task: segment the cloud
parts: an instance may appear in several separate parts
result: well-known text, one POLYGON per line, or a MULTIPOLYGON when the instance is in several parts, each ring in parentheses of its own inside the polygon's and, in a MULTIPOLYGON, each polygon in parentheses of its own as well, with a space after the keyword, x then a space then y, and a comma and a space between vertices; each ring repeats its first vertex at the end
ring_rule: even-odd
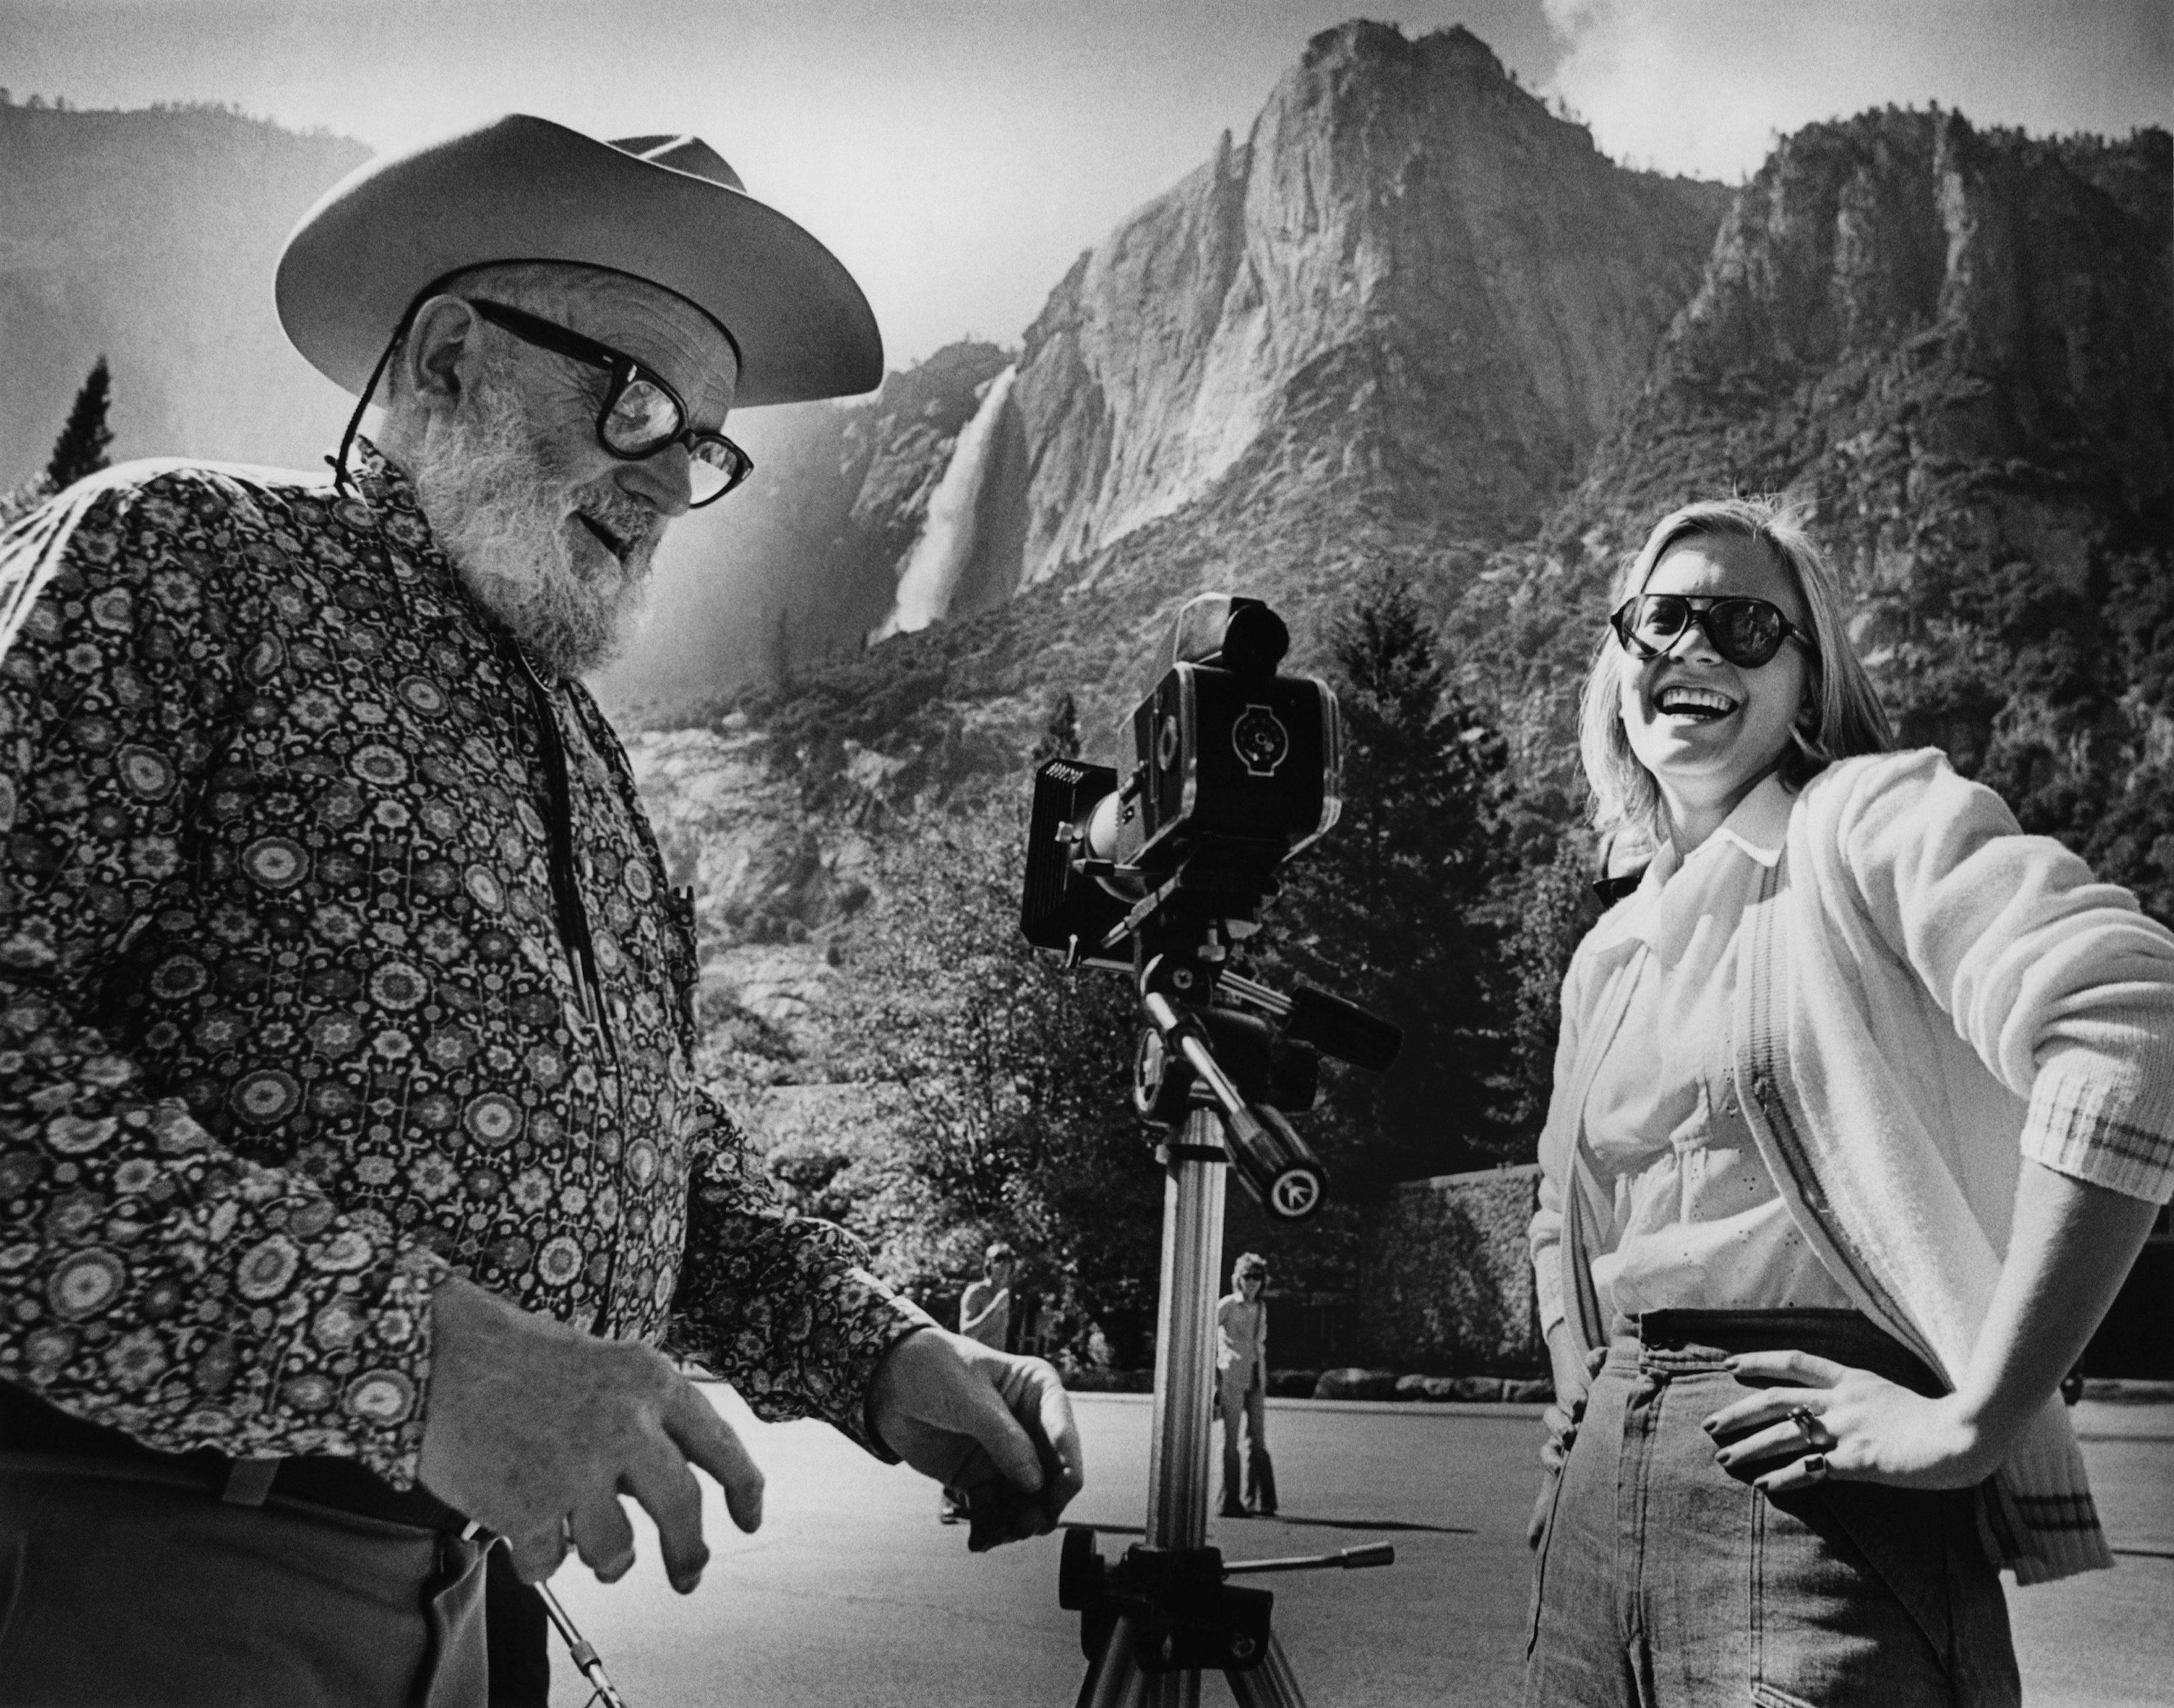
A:
POLYGON ((1562 56, 1547 88, 1587 120, 1601 149, 1625 162, 1732 181, 1757 169, 1778 134, 1882 105, 1953 106, 1980 125, 2014 125, 2035 132, 2087 131, 2116 135, 2174 117, 2174 11, 2157 0, 1542 0, 1562 56))

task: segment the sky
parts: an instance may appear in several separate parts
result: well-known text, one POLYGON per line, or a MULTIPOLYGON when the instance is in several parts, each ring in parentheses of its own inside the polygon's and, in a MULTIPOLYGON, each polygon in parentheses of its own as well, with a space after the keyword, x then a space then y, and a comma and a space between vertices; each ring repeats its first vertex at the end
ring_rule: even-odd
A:
POLYGON ((1589 122, 1602 150, 1625 164, 1736 182, 1755 170, 1780 132, 1885 103, 1954 106, 1978 123, 2121 135, 2142 124, 2174 125, 2174 6, 2163 0, 0 0, 0 73, 18 101, 35 94, 94 108, 187 100, 228 103, 295 128, 322 127, 391 149, 508 110, 531 111, 602 136, 693 130, 727 157, 756 194, 791 214, 836 250, 868 290, 896 367, 966 335, 1014 344, 1080 251, 1208 157, 1225 128, 1240 138, 1310 35, 1362 10, 1415 35, 1461 22, 1489 43, 1522 83, 1589 122))

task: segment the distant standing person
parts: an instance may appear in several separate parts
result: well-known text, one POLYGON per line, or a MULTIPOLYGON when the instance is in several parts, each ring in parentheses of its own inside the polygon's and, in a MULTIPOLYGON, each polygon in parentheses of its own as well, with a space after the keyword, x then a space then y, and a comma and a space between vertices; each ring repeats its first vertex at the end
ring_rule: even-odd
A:
POLYGON ((984 1257, 984 1278, 970 1284, 960 1300, 960 1333, 1000 1351, 1004 1349, 1009 1332, 1012 1305, 1011 1284, 1016 1257, 1009 1245, 1001 1240, 991 1243, 984 1257))
POLYGON ((1261 1254, 1248 1251, 1235 1260, 1232 1271, 1233 1291, 1219 1302, 1217 1371, 1224 1433, 1219 1514, 1224 1516, 1274 1516, 1278 1505, 1272 1462, 1265 1443, 1264 1405, 1267 1374, 1265 1285, 1268 1266, 1261 1254), (1242 1411, 1247 1440, 1244 1500, 1240 1500, 1240 1435, 1242 1411))
MULTIPOLYGON (((1010 1329, 1012 1300, 1011 1284, 1016 1257, 1010 1245, 999 1240, 990 1244, 985 1253, 983 1278, 969 1284, 961 1298, 959 1326, 960 1334, 1000 1352, 1005 1349, 1010 1329)), ((955 1524, 969 1517, 967 1505, 950 1486, 944 1487, 939 1499, 939 1522, 955 1524)))

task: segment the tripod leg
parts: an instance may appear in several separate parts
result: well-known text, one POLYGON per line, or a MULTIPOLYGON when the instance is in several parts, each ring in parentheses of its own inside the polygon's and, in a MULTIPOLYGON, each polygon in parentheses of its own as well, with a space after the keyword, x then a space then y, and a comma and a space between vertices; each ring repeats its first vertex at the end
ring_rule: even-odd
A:
POLYGON ((1259 1667, 1249 1671, 1225 1673, 1225 1678, 1239 1708, 1305 1708, 1304 1697, 1279 1638, 1271 1633, 1267 1656, 1259 1667))
POLYGON ((1196 1670, 1185 1670, 1149 1676, 1147 1680, 1148 1689, 1144 1700, 1147 1708, 1199 1708, 1201 1674, 1196 1670))
POLYGON ((1075 1708, 1140 1708, 1146 1679, 1134 1662, 1138 1623, 1128 1616, 1117 1619, 1101 1652, 1091 1661, 1075 1708))
POLYGON ((1215 1297, 1219 1269, 1227 1169, 1224 1163, 1199 1160, 1198 1152, 1223 1150, 1221 1120, 1213 1111, 1194 1111, 1182 1132, 1185 1143, 1195 1154, 1171 1162, 1165 1183, 1155 1408, 1151 1439, 1146 1541, 1154 1547, 1196 1549, 1204 1543, 1210 1444, 1210 1408, 1216 1350, 1215 1297))

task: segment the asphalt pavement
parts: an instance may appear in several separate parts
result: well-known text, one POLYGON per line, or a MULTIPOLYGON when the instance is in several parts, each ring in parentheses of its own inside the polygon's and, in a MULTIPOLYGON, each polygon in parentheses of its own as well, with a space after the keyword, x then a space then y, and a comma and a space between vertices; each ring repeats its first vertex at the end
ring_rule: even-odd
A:
MULTIPOLYGON (((711 1390, 721 1412, 739 1429, 768 1476, 765 1524, 754 1537, 739 1536, 710 1488, 711 1568, 691 1597, 671 1593, 641 1519, 642 1561, 619 1586, 599 1586, 574 1561, 553 1585, 633 1708, 1029 1708, 1072 1704, 1083 1669, 1076 1619, 1057 1607, 1057 1538, 970 1556, 963 1527, 938 1525, 935 1487, 902 1467, 881 1466, 822 1424, 758 1424, 729 1390, 711 1390)), ((1268 1426, 1284 1511, 1277 1520, 1211 1521, 1210 1538, 1231 1559, 1309 1554, 1387 1541, 1398 1551, 1393 1567, 1257 1578, 1276 1592, 1275 1625, 1314 1708, 1516 1703, 1528 1613, 1528 1558, 1522 1537, 1535 1486, 1538 1407, 1398 1405, 1270 1401, 1268 1426)), ((2174 1404, 2122 1405, 2085 1400, 2075 1415, 2118 1561, 2116 1570, 2009 1594, 2030 1708, 2174 1704, 2174 1404)), ((1106 1554, 1136 1540, 1144 1516, 1150 1406, 1145 1396, 1076 1395, 1090 1484, 1066 1516, 1101 1528, 1106 1554)), ((581 1708, 588 1691, 560 1650, 555 1656, 557 1708, 581 1708)), ((1230 1702, 1219 1678, 1210 1676, 1203 1702, 1230 1702)))

